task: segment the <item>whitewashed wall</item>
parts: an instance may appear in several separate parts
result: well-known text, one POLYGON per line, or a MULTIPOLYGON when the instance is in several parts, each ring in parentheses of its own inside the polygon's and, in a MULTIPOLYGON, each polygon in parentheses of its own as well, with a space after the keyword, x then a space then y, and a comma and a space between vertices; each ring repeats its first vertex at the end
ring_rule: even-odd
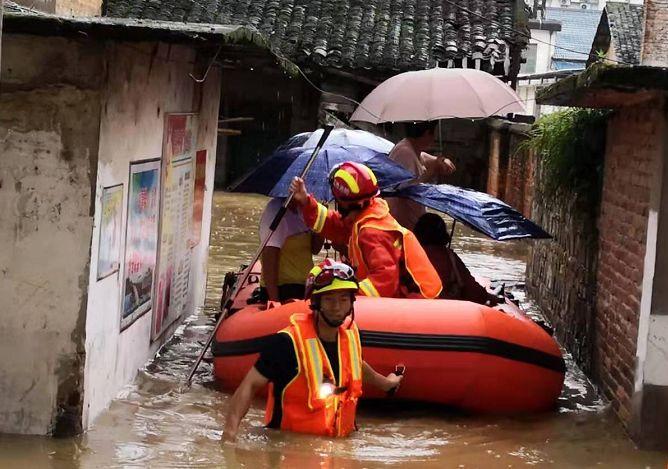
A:
MULTIPOLYGON (((550 71, 552 57, 554 53, 554 47, 553 45, 556 40, 556 33, 552 31, 532 29, 531 34, 530 44, 536 44, 537 48, 535 73, 544 73, 550 71)), ((553 80, 522 80, 520 79, 517 90, 519 96, 525 103, 528 113, 537 117, 541 115, 541 106, 537 104, 535 100, 537 90, 542 86, 555 81, 553 80)))
POLYGON ((128 176, 130 161, 162 157, 165 113, 194 112, 199 113, 199 131, 196 150, 204 149, 208 151, 207 174, 201 242, 193 249, 189 302, 186 315, 204 305, 212 193, 213 185, 220 86, 220 71, 214 68, 203 85, 199 85, 189 77, 189 73, 200 74, 194 67, 195 51, 188 47, 162 44, 155 50, 156 44, 109 44, 107 48, 107 81, 102 93, 99 160, 96 190, 94 227, 91 248, 91 266, 89 278, 88 313, 86 324, 86 356, 83 423, 86 428, 107 406, 123 385, 131 381, 142 366, 151 358, 177 325, 176 323, 156 342, 150 343, 152 311, 148 312, 120 333, 120 316, 123 281, 123 250, 125 233, 123 229, 120 272, 99 281, 96 280, 100 217, 100 198, 103 187, 123 183, 123 228, 127 219, 128 176))
POLYGON ((100 104, 98 91, 102 67, 98 44, 35 36, 4 34, 2 38, 2 65, 0 94, 0 432, 38 434, 54 433, 66 435, 80 430, 85 315, 92 225, 91 206, 98 145, 100 104))

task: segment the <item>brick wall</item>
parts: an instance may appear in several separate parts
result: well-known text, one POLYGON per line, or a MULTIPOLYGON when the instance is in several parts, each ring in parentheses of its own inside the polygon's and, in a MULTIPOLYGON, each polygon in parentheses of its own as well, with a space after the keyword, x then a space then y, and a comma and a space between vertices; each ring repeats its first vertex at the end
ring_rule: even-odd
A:
POLYGON ((629 423, 633 386, 634 370, 645 248, 651 177, 660 142, 658 126, 662 118, 661 112, 651 106, 621 109, 609 122, 601 210, 598 224, 599 232, 599 257, 597 283, 597 309, 595 345, 594 352, 595 378, 623 422, 629 423))
POLYGON ((644 40, 642 50, 642 64, 656 66, 668 67, 668 0, 645 0, 645 23, 644 40))
POLYGON ((504 201, 528 218, 531 218, 534 187, 534 158, 528 149, 520 149, 520 145, 526 138, 527 126, 522 126, 518 129, 508 128, 497 129, 492 127, 489 132, 489 142, 487 164, 487 182, 485 192, 504 201))
POLYGON ((533 157, 528 150, 519 148, 520 143, 526 138, 522 134, 510 133, 509 154, 505 177, 504 192, 501 199, 520 212, 526 217, 531 218, 531 206, 533 199, 533 187, 534 183, 533 172, 533 157))
POLYGON ((556 195, 545 191, 543 162, 535 158, 535 182, 532 212, 532 219, 554 237, 550 240, 536 240, 531 244, 526 276, 526 286, 529 294, 552 324, 559 342, 571 353, 575 361, 586 373, 590 373, 592 369, 596 284, 596 262, 598 254, 596 220, 597 211, 591 208, 591 202, 580 200, 571 192, 559 191, 556 195))

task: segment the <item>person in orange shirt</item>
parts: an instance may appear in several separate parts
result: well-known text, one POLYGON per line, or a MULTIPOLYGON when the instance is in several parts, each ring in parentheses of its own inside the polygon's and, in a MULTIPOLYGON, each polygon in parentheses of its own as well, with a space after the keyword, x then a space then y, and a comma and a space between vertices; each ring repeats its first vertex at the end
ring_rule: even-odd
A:
POLYGON ((260 389, 269 384, 269 390, 264 424, 271 428, 324 436, 346 436, 354 430, 357 403, 362 394, 362 383, 368 383, 386 392, 398 387, 404 377, 400 374, 381 375, 363 360, 359 332, 354 322, 354 301, 358 286, 352 267, 327 259, 310 271, 306 284, 306 297, 311 299, 311 313, 292 315, 289 326, 271 337, 253 368, 249 371, 231 399, 223 436, 224 441, 232 441, 236 439, 240 423, 247 412, 253 397, 260 389))
POLYGON ((303 179, 296 177, 290 185, 294 200, 301 205, 305 223, 315 232, 336 244, 346 244, 348 257, 357 273, 361 294, 374 297, 408 297, 437 298, 442 290, 441 280, 415 236, 411 231, 403 227, 390 215, 387 203, 380 196, 376 177, 368 166, 353 162, 345 162, 331 169, 329 180, 338 210, 329 210, 308 194, 303 179))

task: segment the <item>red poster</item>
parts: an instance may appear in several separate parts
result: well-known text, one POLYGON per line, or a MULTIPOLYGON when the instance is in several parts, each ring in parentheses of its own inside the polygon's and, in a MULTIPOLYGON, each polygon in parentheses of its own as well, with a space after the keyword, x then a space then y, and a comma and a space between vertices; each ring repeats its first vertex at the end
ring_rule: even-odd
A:
POLYGON ((207 154, 207 150, 200 150, 196 152, 196 160, 194 188, 193 220, 192 225, 193 229, 192 234, 191 246, 195 246, 200 242, 202 223, 205 185, 207 154))

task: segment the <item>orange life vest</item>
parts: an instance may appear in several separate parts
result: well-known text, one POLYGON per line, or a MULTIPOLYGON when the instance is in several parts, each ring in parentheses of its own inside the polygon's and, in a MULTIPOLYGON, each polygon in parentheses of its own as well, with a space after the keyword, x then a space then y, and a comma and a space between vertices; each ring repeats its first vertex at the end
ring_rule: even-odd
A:
MULTIPOLYGON (((298 364, 298 374, 282 391, 282 418, 279 427, 284 430, 327 436, 348 436, 355 428, 355 419, 357 402, 362 393, 362 360, 360 339, 358 330, 354 322, 350 327, 344 326, 339 327, 338 336, 339 376, 335 378, 330 362, 317 334, 313 314, 294 314, 290 319, 291 325, 279 332, 287 334, 293 341, 298 364), (329 382, 338 388, 337 393, 326 396, 321 395, 323 382, 329 382)), ((266 425, 271 421, 274 407, 273 384, 270 384, 265 417, 266 425)))
POLYGON ((348 245, 348 251, 352 264, 356 267, 358 278, 363 279, 360 283, 360 290, 367 296, 379 296, 374 286, 368 278, 368 270, 358 242, 359 234, 363 228, 372 228, 387 231, 396 231, 402 235, 401 246, 403 250, 404 262, 406 269, 414 282, 418 287, 422 296, 431 299, 438 297, 442 289, 442 281, 413 232, 403 227, 390 215, 388 205, 383 199, 374 198, 371 203, 360 215, 354 223, 348 245))

